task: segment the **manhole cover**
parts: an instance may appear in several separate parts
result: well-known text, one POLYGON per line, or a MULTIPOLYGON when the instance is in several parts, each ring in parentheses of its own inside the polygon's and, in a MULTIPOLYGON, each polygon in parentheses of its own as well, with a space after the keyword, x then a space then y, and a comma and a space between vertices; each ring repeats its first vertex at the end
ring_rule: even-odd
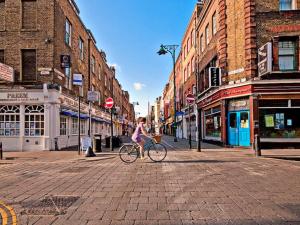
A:
POLYGON ((76 196, 48 196, 43 199, 39 201, 32 202, 28 202, 21 205, 25 208, 24 209, 21 213, 21 214, 30 215, 62 215, 66 214, 68 208, 75 202, 80 198, 76 196))
POLYGON ((68 168, 61 171, 63 173, 80 173, 85 171, 89 169, 91 167, 70 167, 72 168, 68 168))

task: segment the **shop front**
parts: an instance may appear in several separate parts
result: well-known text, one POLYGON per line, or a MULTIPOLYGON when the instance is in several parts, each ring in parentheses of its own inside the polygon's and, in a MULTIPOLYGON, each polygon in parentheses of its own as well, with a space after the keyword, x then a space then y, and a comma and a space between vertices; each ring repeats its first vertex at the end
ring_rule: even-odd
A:
POLYGON ((188 139, 190 134, 191 134, 191 139, 194 141, 198 140, 197 139, 197 112, 196 107, 192 106, 184 110, 183 121, 183 137, 187 139, 188 139))
POLYGON ((210 106, 204 109, 203 118, 204 125, 203 128, 203 136, 204 140, 212 141, 221 142, 222 123, 221 112, 221 104, 220 106, 219 103, 215 106, 210 106))

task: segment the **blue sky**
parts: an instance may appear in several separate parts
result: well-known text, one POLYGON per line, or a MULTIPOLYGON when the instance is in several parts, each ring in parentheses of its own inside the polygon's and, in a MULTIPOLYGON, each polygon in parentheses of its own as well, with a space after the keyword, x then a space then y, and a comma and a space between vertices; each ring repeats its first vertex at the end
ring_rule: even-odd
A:
POLYGON ((152 104, 156 98, 161 95, 172 68, 172 60, 170 55, 158 56, 156 53, 159 49, 160 44, 180 44, 186 27, 191 15, 197 0, 87 0, 76 0, 80 10, 80 15, 87 27, 91 29, 97 41, 97 45, 99 49, 103 49, 106 53, 109 64, 114 64, 117 68, 117 77, 122 85, 124 90, 128 90, 130 94, 131 102, 137 101, 141 104, 136 108, 136 112, 140 112, 142 116, 147 114, 148 100, 152 104))

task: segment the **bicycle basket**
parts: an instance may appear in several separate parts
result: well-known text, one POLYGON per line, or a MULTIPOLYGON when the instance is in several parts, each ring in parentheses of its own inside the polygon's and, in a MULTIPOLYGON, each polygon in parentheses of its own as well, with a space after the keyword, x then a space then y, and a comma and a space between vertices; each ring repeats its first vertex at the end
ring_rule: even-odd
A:
POLYGON ((152 138, 154 139, 156 143, 160 143, 161 141, 161 137, 163 136, 159 135, 156 135, 152 138))

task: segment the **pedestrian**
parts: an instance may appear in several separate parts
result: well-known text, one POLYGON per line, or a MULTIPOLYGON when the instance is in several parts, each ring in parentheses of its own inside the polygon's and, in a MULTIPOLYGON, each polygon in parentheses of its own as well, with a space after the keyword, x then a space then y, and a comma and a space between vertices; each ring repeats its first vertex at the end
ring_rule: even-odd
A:
POLYGON ((137 126, 132 136, 132 140, 139 145, 140 149, 140 156, 143 161, 144 157, 144 150, 145 140, 141 137, 142 133, 144 136, 148 136, 147 132, 144 126, 146 122, 146 118, 144 117, 139 117, 137 121, 137 126))

